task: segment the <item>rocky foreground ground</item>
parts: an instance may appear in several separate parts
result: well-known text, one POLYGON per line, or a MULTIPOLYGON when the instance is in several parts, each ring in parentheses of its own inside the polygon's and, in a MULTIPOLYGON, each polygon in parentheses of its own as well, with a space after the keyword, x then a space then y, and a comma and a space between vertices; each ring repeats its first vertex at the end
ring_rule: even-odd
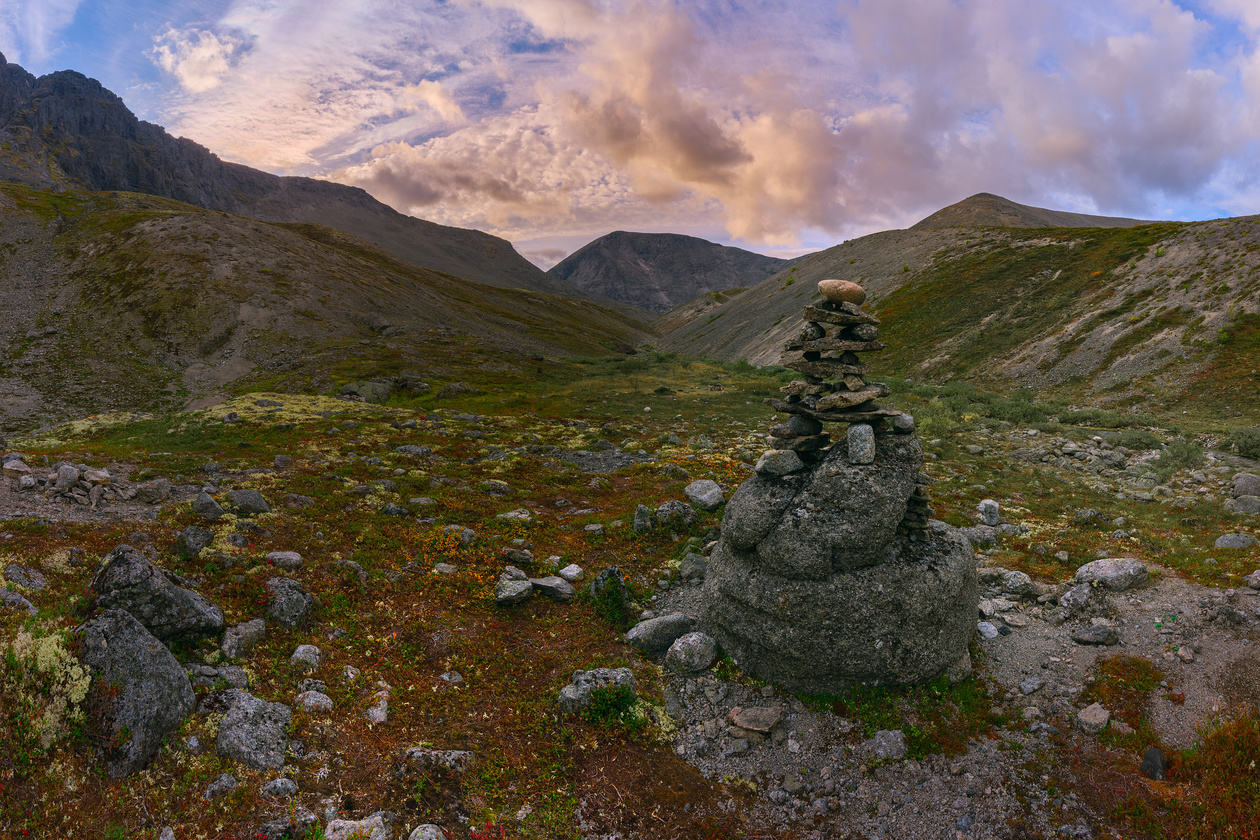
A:
MULTIPOLYGON (((1254 519, 1240 512, 1198 541, 1236 536, 1215 552, 1224 571, 1205 586, 1174 538, 1156 535, 1160 511, 1186 522, 1244 496, 1235 477, 1255 467, 1218 451, 1203 466, 1162 477, 1151 469, 1155 453, 1124 449, 1077 433, 1058 437, 996 426, 951 445, 927 444, 937 506, 971 536, 983 590, 968 693, 939 684, 904 695, 796 696, 742 675, 727 659, 696 675, 658 669, 662 650, 638 651, 606 623, 573 637, 570 623, 588 609, 549 577, 583 593, 605 565, 625 563, 648 619, 680 612, 697 616, 705 541, 665 529, 635 537, 636 525, 692 517, 711 543, 719 517, 680 490, 705 470, 728 497, 748 467, 717 468, 711 447, 756 451, 756 432, 640 427, 619 446, 593 439, 613 432, 448 412, 405 428, 397 412, 373 434, 349 419, 274 456, 231 455, 162 475, 163 452, 141 465, 121 460, 11 458, 0 501, 13 524, 0 538, 25 548, 7 553, 6 633, 21 633, 27 609, 59 616, 65 581, 88 585, 97 610, 54 619, 68 629, 126 606, 110 602, 100 560, 110 553, 120 568, 181 570, 144 576, 222 605, 212 647, 187 643, 193 625, 170 631, 191 718, 141 774, 108 784, 95 774, 88 749, 54 748, 56 783, 32 782, 5 763, 6 825, 49 837, 72 836, 73 815, 14 818, 13 802, 50 803, 70 793, 142 836, 196 836, 202 821, 279 838, 298 823, 344 838, 357 830, 393 837, 483 836, 487 809, 507 835, 596 837, 703 836, 702 826, 723 826, 729 836, 895 838, 1134 837, 1111 809, 1137 790, 1157 805, 1186 794, 1192 779, 1152 780, 1138 771, 1154 738, 1168 755, 1194 746, 1213 725, 1260 702, 1259 601, 1254 519), (554 800, 536 778, 494 776, 505 752, 530 762, 528 741, 494 721, 538 714, 544 743, 566 728, 555 701, 578 656, 581 664, 629 665, 654 724, 629 736, 577 726, 584 775, 563 783, 575 798, 554 800), (356 539, 378 538, 370 528, 330 543, 348 513, 383 527, 395 556, 379 567, 349 551, 356 539), (1078 582, 1075 571, 1099 557, 1136 557, 1147 571, 1112 588, 1078 582), (1138 703, 1106 691, 1118 681, 1100 662, 1140 663, 1149 684, 1138 703), (494 605, 495 578, 510 564, 540 585, 516 606, 494 605), (169 810, 108 810, 102 796, 134 804, 151 783, 184 792, 161 800, 169 810), (1052 522, 1028 497, 1093 489, 1052 522), (31 552, 32 534, 60 528, 83 548, 31 552), (404 552, 390 535, 428 533, 443 533, 436 552, 404 552), (696 782, 660 758, 635 759, 657 738, 697 773, 696 782), (617 489, 627 475, 667 477, 666 504, 641 486, 617 489), (685 792, 627 811, 664 780, 685 792), (1015 477, 973 465, 988 459, 1022 467, 1015 477), (273 513, 250 514, 255 486, 271 501, 273 513), (438 598, 409 614, 399 595, 438 598), (643 447, 656 433, 688 448, 643 447), (516 710, 495 701, 524 685, 516 710), (553 493, 538 483, 540 475, 569 483, 553 493), (108 542, 133 542, 136 551, 116 553, 108 542), (517 471, 480 472, 518 459, 517 471), (619 776, 616 758, 639 765, 619 776), (416 646, 398 647, 414 625, 416 646), (456 519, 477 527, 440 530, 456 519)), ((198 622, 216 625, 215 613, 190 596, 198 622)))

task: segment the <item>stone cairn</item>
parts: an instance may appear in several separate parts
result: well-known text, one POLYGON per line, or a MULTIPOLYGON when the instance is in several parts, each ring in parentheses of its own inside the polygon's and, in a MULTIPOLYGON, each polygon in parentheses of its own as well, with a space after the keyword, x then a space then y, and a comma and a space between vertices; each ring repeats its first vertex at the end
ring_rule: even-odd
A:
POLYGON ((917 684, 948 674, 952 680, 968 673, 967 643, 975 632, 979 589, 971 546, 957 529, 932 519, 922 456, 912 417, 875 404, 889 389, 865 379, 866 368, 857 353, 878 350, 878 319, 859 309, 866 295, 856 284, 831 279, 819 284, 825 301, 805 308, 807 323, 800 338, 787 346, 802 356, 786 362, 806 377, 785 387, 786 399, 766 401, 790 419, 771 430, 771 446, 726 504, 720 538, 711 555, 701 599, 701 627, 749 674, 798 692, 829 693, 857 684, 917 684), (823 423, 847 423, 844 445, 832 445, 823 423))
MULTIPOLYGON (((823 422, 848 424, 846 439, 850 464, 872 464, 875 456, 875 434, 890 430, 901 435, 915 432, 914 418, 898 410, 877 406, 874 401, 890 394, 886 384, 866 382, 867 368, 857 353, 883 350, 886 346, 878 340, 880 319, 861 310, 867 294, 857 283, 830 278, 817 284, 824 301, 804 307, 805 324, 797 338, 786 343, 784 365, 803 374, 805 378, 780 388, 786 399, 767 398, 765 402, 779 412, 790 415, 787 423, 772 427, 769 442, 774 450, 795 452, 802 466, 823 460, 831 436, 823 430, 823 422), (800 358, 790 357, 799 351, 800 358)), ((923 540, 930 517, 934 515, 929 493, 930 478, 920 472, 898 532, 923 540)), ((794 466, 790 458, 771 455, 758 472, 773 471, 775 463, 794 466)))

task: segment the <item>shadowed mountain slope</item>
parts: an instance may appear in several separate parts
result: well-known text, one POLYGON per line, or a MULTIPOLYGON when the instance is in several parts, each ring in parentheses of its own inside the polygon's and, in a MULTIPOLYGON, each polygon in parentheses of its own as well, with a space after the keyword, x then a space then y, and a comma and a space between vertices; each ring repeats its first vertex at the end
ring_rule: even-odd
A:
POLYGON ((787 267, 791 262, 679 234, 643 233, 615 231, 589 243, 549 270, 548 274, 592 294, 653 312, 663 313, 706 292, 750 286, 787 267))
POLYGON ((355 234, 414 264, 489 285, 580 297, 590 296, 545 273, 519 255, 508 241, 479 231, 448 227, 400 214, 358 188, 307 178, 278 176, 224 161, 191 140, 173 137, 158 126, 136 119, 121 99, 94 80, 70 70, 37 78, 0 57, 0 179, 42 188, 74 188, 95 191, 129 191, 169 198, 205 208, 269 221, 323 224, 355 234))
POLYGON ((636 320, 587 300, 484 285, 414 265, 341 230, 303 223, 271 224, 138 193, 40 190, 12 183, 0 186, 0 432, 113 410, 149 410, 181 406, 195 400, 262 387, 297 392, 328 391, 347 381, 410 371, 436 384, 457 379, 471 368, 524 377, 532 359, 549 356, 622 354, 651 338, 636 320))

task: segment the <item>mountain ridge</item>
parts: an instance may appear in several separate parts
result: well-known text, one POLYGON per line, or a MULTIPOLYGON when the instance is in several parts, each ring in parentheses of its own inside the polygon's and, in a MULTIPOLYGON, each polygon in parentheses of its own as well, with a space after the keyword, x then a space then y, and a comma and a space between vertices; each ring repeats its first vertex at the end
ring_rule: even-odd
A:
POLYGON ((1009 227, 1026 228, 1059 227, 1129 227, 1155 223, 1131 218, 1093 215, 1047 209, 1020 204, 1000 196, 982 192, 934 212, 909 228, 909 230, 925 230, 965 226, 1009 227))
POLYGON ((202 208, 274 222, 298 222, 328 225, 359 236, 416 265, 490 285, 587 298, 592 296, 547 274, 517 253, 510 242, 480 231, 449 227, 399 213, 358 188, 310 178, 274 175, 223 160, 190 139, 173 137, 159 126, 137 119, 118 96, 94 80, 72 70, 60 71, 37 78, 0 56, 0 179, 46 189, 75 188, 91 190, 137 192, 182 201, 202 208))

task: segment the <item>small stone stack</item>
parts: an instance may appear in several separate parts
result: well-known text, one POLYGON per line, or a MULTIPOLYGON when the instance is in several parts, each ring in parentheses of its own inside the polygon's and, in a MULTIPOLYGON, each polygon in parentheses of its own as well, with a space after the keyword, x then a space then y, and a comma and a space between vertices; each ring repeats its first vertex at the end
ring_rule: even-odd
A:
MULTIPOLYGON (((783 364, 806 377, 781 388, 785 400, 768 398, 764 401, 778 412, 790 415, 789 422, 771 428, 769 444, 776 450, 792 450, 806 465, 823 460, 831 436, 823 431, 822 422, 848 423, 846 438, 850 464, 872 464, 875 453, 874 435, 891 430, 899 434, 912 434, 916 428, 912 417, 895 409, 879 407, 874 401, 891 393, 883 383, 868 383, 865 377, 868 368, 857 353, 882 350, 886 345, 878 341, 880 319, 860 309, 867 295, 858 283, 828 278, 817 285, 824 301, 804 307, 806 322, 798 338, 785 344, 785 356, 801 353, 799 358, 789 358, 783 364)), ((931 508, 927 477, 920 474, 900 531, 921 539, 935 510, 931 508)))

